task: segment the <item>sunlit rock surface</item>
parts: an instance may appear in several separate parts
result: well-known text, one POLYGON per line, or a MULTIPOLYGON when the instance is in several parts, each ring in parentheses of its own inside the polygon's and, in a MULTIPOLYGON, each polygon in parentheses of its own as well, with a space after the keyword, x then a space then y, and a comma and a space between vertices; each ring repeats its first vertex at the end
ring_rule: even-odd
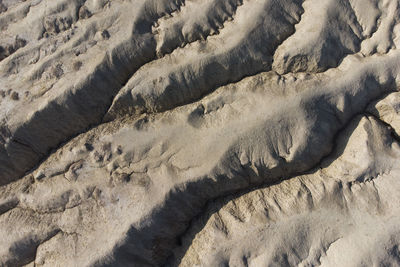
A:
POLYGON ((0 237, 0 266, 400 266, 400 49, 400 1, 392 0, 111 0, 1 0, 0 5, 0 237))

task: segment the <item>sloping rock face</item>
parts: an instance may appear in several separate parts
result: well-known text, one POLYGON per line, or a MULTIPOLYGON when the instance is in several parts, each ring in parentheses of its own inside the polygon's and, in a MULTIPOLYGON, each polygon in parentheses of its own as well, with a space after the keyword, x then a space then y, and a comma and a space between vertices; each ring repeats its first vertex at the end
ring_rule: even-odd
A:
POLYGON ((400 266, 400 39, 400 0, 52 0, 0 0, 0 266, 400 266))

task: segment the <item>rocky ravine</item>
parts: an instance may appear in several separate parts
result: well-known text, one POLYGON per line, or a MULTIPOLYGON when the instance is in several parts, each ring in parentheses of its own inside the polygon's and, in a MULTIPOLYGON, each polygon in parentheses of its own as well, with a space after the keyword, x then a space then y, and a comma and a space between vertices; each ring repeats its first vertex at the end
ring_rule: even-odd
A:
POLYGON ((372 266, 400 266, 400 261, 400 34, 400 0, 115 0, 1 0, 0 5, 0 259, 0 266, 372 266))

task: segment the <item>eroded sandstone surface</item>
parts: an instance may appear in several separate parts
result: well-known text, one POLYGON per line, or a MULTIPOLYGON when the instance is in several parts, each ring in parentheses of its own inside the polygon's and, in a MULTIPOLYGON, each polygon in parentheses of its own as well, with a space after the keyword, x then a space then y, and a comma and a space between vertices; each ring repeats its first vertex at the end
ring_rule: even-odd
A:
POLYGON ((0 9, 0 266, 400 266, 400 1, 396 0, 28 0, 1 0, 0 9))

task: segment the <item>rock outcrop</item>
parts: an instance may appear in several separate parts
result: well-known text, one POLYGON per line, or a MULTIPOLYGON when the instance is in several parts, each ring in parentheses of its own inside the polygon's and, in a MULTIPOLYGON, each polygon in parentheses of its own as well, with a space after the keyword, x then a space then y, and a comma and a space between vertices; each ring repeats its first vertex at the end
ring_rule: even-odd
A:
POLYGON ((400 92, 400 2, 396 0, 205 0, 68 0, 2 0, 0 4, 0 237, 0 266, 375 266, 400 266, 400 92))

